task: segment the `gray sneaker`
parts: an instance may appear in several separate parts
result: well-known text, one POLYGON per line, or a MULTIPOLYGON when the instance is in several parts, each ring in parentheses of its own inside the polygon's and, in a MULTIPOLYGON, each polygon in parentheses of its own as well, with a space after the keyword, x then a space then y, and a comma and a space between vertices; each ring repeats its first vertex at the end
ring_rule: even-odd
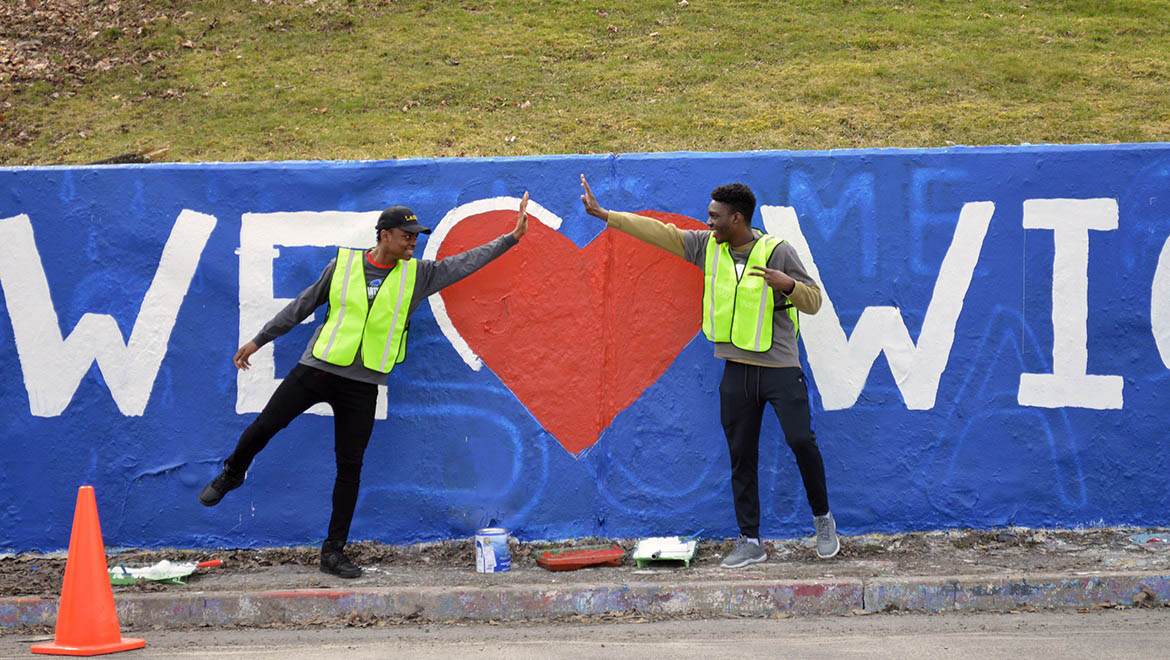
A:
POLYGON ((767 554, 762 545, 758 545, 749 541, 746 537, 740 536, 733 550, 725 557, 721 563, 721 568, 737 568, 766 561, 767 554))
POLYGON ((836 556, 840 549, 840 545, 836 529, 835 521, 830 512, 822 516, 814 516, 814 525, 816 529, 816 546, 817 556, 822 559, 827 559, 836 556))

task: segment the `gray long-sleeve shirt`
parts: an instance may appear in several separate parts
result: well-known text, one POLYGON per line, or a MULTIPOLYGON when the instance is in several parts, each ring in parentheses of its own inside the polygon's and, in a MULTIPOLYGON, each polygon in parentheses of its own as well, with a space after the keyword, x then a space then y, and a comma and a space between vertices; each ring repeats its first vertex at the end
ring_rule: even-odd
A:
MULTIPOLYGON (((749 364, 770 367, 800 367, 796 333, 792 321, 780 303, 789 302, 801 312, 814 315, 821 306, 821 290, 808 273, 790 243, 784 242, 775 248, 768 262, 768 268, 782 271, 795 280, 794 289, 786 297, 777 293, 777 305, 773 317, 773 340, 771 348, 764 352, 752 352, 737 348, 732 343, 714 342, 714 353, 716 358, 749 364)), ((677 255, 703 270, 711 231, 707 230, 683 230, 672 224, 660 222, 652 218, 624 212, 610 211, 607 222, 609 226, 677 255)), ((754 242, 729 251, 741 277, 754 242)), ((760 232, 753 230, 758 240, 760 232)))
MULTIPOLYGON (((407 313, 409 317, 425 298, 471 274, 499 256, 516 244, 517 240, 509 233, 473 249, 436 261, 424 259, 418 261, 415 283, 407 313)), ((335 257, 326 267, 317 281, 303 291, 262 328, 253 340, 259 347, 294 328, 323 304, 328 303, 330 286, 336 263, 335 257)), ((357 357, 352 364, 345 366, 334 365, 315 358, 311 352, 324 324, 318 326, 299 361, 302 364, 358 381, 379 384, 386 384, 388 375, 366 368, 360 358, 360 347, 357 357)), ((391 269, 379 267, 363 256, 364 271, 368 297, 371 304, 378 288, 391 269)))

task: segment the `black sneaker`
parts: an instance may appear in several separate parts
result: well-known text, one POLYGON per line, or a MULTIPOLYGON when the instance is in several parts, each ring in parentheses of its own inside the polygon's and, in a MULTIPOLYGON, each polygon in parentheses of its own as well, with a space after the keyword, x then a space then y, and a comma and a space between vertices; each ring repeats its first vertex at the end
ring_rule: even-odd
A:
POLYGON ((347 579, 358 578, 362 573, 362 569, 351 562, 342 550, 323 550, 321 554, 320 563, 320 570, 321 572, 347 579))
POLYGON ((244 481, 244 475, 236 475, 227 471, 226 466, 223 471, 203 488, 199 495, 199 501, 206 506, 213 506, 219 503, 226 493, 239 487, 244 481))

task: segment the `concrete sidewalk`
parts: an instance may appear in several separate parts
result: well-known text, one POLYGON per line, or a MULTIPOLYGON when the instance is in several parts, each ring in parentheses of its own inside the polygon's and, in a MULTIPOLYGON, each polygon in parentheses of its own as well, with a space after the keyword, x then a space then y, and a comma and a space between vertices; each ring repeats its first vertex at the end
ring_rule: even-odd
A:
MULTIPOLYGON (((807 539, 771 542, 770 561, 743 569, 725 570, 718 567, 719 553, 710 550, 690 568, 665 564, 638 569, 628 557, 623 565, 552 573, 536 565, 527 553, 514 551, 514 568, 507 573, 479 574, 463 559, 436 566, 421 556, 412 561, 360 562, 366 570, 360 579, 344 580, 320 573, 314 565, 294 564, 231 566, 198 572, 186 584, 114 589, 120 622, 126 628, 293 624, 366 623, 381 619, 416 621, 512 621, 581 616, 701 616, 834 615, 891 611, 1005 611, 1034 608, 1081 609, 1105 606, 1160 606, 1170 602, 1170 551, 1154 551, 1125 540, 1128 530, 1103 537, 1100 531, 1027 532, 1027 537, 981 532, 974 542, 953 532, 843 538, 843 554, 831 560, 815 560, 807 539)), ((0 629, 54 625, 56 596, 0 597, 0 629)))

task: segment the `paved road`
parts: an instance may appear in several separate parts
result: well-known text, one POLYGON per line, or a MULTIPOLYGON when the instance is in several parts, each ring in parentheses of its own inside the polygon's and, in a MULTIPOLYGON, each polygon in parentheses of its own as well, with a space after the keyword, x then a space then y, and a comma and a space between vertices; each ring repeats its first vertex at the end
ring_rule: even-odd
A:
MULTIPOLYGON (((856 617, 688 620, 643 623, 482 625, 478 624, 406 625, 377 628, 344 628, 148 631, 137 634, 147 640, 147 648, 110 657, 130 659, 183 658, 250 660, 309 658, 326 660, 488 658, 515 660, 567 658, 706 660, 753 657, 820 658, 978 659, 1007 658, 1139 658, 1170 657, 1170 607, 1153 610, 1101 610, 1083 614, 1032 613, 1016 614, 877 615, 856 617)), ((0 638, 0 658, 28 658, 34 636, 9 634, 0 638)))

